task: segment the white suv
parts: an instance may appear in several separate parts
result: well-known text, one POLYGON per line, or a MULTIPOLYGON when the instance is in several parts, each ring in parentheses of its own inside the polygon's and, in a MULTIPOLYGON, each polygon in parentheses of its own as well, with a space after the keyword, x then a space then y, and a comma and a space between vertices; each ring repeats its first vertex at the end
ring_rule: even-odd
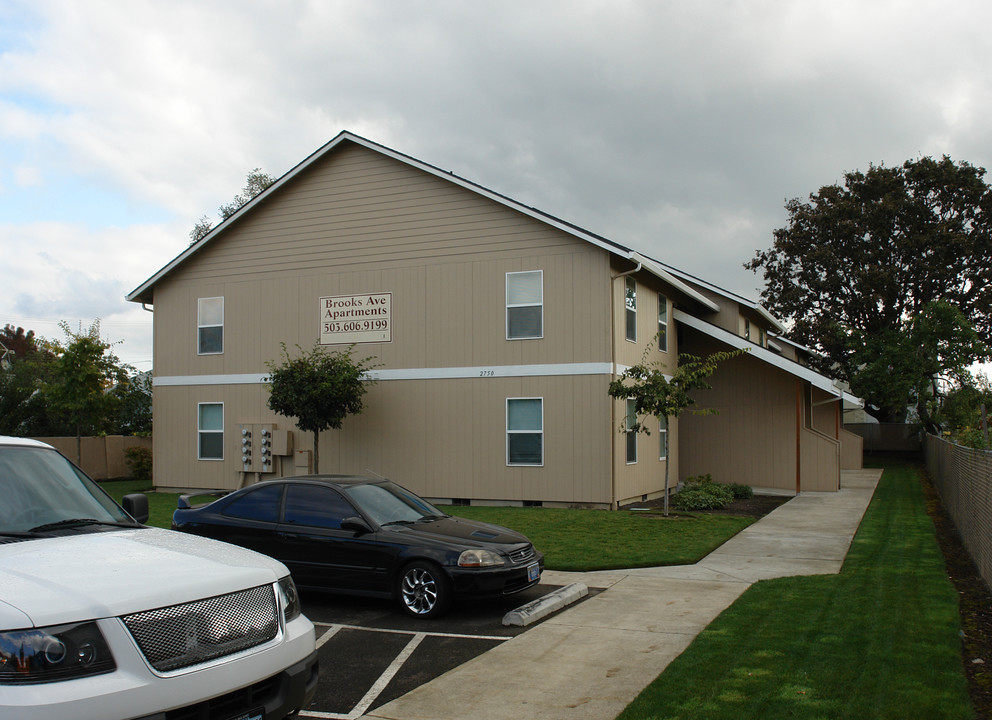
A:
POLYGON ((0 436, 0 717, 24 720, 62 718, 107 720, 213 718, 251 720, 281 718, 305 707, 314 694, 318 673, 313 624, 301 613, 297 591, 284 565, 265 556, 230 545, 172 531, 145 527, 148 513, 145 495, 126 496, 123 511, 102 489, 53 448, 40 442, 0 436))

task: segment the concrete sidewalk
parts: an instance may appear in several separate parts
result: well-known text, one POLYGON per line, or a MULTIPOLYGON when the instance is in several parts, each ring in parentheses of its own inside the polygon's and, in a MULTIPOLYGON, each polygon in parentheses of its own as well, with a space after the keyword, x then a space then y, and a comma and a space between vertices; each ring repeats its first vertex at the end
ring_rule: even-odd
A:
POLYGON ((802 493, 755 523, 695 565, 592 573, 545 572, 542 582, 557 585, 579 582, 604 591, 550 619, 363 717, 385 720, 440 720, 462 718, 485 720, 558 719, 602 720, 615 717, 689 645, 697 634, 756 581, 778 577, 838 573, 881 475, 881 470, 844 471, 841 491, 834 493, 802 493))

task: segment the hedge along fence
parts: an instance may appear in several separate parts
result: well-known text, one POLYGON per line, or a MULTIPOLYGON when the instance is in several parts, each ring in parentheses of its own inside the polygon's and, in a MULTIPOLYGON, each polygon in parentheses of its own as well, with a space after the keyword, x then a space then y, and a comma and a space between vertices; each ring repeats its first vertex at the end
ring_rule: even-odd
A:
MULTIPOLYGON (((117 479, 131 477, 132 473, 126 462, 125 449, 132 447, 146 447, 150 452, 153 440, 149 437, 123 436, 103 436, 101 437, 82 437, 81 442, 81 457, 80 468, 95 480, 117 479)), ((76 437, 39 437, 34 439, 50 444, 72 461, 76 462, 77 450, 76 437)))
POLYGON ((944 507, 953 520, 966 548, 976 565, 987 586, 992 587, 992 452, 963 447, 929 434, 925 443, 926 465, 931 479, 940 494, 944 507))

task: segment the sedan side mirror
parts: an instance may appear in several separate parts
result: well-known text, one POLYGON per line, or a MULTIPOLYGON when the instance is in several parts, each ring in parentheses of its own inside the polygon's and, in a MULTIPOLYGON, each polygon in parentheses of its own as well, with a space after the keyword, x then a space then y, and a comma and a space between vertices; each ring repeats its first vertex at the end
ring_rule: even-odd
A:
POLYGON ((149 507, 148 498, 144 493, 126 494, 122 500, 122 506, 127 513, 139 523, 143 524, 146 523, 149 517, 149 507))
POLYGON ((342 529, 355 532, 357 534, 366 534, 372 532, 372 528, 362 518, 355 516, 351 516, 342 520, 341 525, 342 529))

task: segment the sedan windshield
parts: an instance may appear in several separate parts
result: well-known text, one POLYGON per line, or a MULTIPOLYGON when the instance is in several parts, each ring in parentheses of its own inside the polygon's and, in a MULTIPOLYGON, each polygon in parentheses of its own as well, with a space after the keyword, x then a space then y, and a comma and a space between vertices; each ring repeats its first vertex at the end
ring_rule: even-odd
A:
POLYGON ((345 492, 354 504, 360 507, 373 521, 379 525, 412 523, 433 518, 446 516, 424 499, 389 481, 381 483, 355 485, 345 488, 345 492))
POLYGON ((75 468, 66 458, 54 451, 42 448, 0 446, 0 533, 23 533, 45 529, 54 524, 64 527, 75 524, 100 523, 122 523, 133 525, 132 521, 97 484, 75 468))

